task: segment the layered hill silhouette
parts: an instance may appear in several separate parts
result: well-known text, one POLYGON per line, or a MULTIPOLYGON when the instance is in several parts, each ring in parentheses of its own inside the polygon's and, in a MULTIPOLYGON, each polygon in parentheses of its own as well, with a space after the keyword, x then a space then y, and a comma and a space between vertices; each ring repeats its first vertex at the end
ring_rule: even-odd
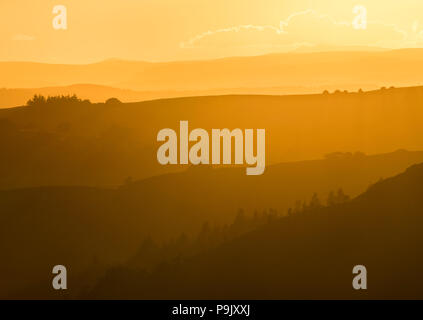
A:
POLYGON ((172 90, 140 91, 116 88, 108 86, 85 84, 77 84, 68 86, 56 87, 28 88, 0 89, 0 108, 5 108, 24 105, 35 95, 51 96, 68 95, 76 95, 83 99, 89 99, 91 102, 98 103, 107 101, 111 96, 123 102, 136 102, 168 98, 196 96, 206 96, 235 94, 239 95, 246 94, 276 95, 289 94, 296 94, 319 93, 327 89, 335 91, 337 86, 325 86, 310 88, 297 86, 293 87, 285 86, 281 87, 245 88, 223 88, 195 90, 172 90))
POLYGON ((359 88, 372 89, 382 86, 407 86, 421 84, 421 75, 423 67, 422 49, 405 49, 389 51, 348 51, 273 54, 254 57, 238 57, 201 61, 153 62, 110 60, 98 63, 83 65, 60 65, 26 62, 0 62, 0 87, 13 88, 32 88, 65 86, 83 83, 110 86, 118 88, 146 91, 202 90, 236 88, 291 87, 303 87, 312 90, 317 87, 330 89, 334 86, 341 89, 355 90, 359 88))
POLYGON ((423 256, 421 248, 423 244, 423 163, 408 168, 404 173, 377 183, 363 194, 349 202, 326 207, 318 206, 290 216, 281 218, 235 239, 191 257, 181 257, 160 265, 151 271, 127 267, 111 269, 85 297, 94 298, 183 299, 345 299, 421 299, 423 295, 423 281, 421 275, 423 268, 423 256), (353 270, 354 265, 364 265, 368 272, 368 290, 356 291, 352 288, 353 270))
POLYGON ((266 128, 266 165, 284 162, 319 158, 334 151, 349 152, 361 151, 367 154, 386 153, 398 149, 423 150, 423 110, 420 103, 423 92, 423 87, 383 89, 369 92, 344 93, 294 96, 222 96, 167 99, 133 103, 103 103, 93 104, 86 101, 68 103, 54 102, 49 104, 5 109, 0 110, 0 145, 2 152, 0 171, 0 188, 11 188, 58 185, 117 186, 129 177, 135 180, 185 169, 178 166, 162 166, 158 164, 156 153, 160 145, 157 141, 157 132, 166 127, 179 131, 179 121, 188 120, 190 129, 202 128, 210 131, 215 128, 266 128))
MULTIPOLYGON (((217 169, 194 167, 184 172, 170 174, 128 183, 116 189, 105 189, 82 187, 48 187, 0 191, 0 206, 2 210, 0 228, 0 251, 2 255, 1 273, 10 275, 2 282, 1 295, 25 293, 30 298, 31 292, 28 288, 40 282, 49 285, 50 273, 45 271, 59 262, 72 268, 73 277, 95 271, 102 275, 107 266, 121 264, 134 255, 145 238, 149 237, 159 242, 168 241, 183 234, 193 236, 206 221, 212 225, 221 226, 234 220, 240 208, 250 216, 256 211, 271 210, 279 215, 286 215, 290 210, 296 213, 299 201, 308 203, 316 191, 322 204, 331 192, 342 188, 347 195, 354 196, 366 190, 369 185, 385 177, 399 173, 412 164, 423 161, 423 152, 398 151, 394 153, 373 156, 355 155, 345 155, 323 160, 288 163, 268 167, 269 174, 251 178, 246 176, 242 168, 217 169)), ((36 295, 38 289, 31 294, 36 295)))
POLYGON ((23 106, 35 95, 51 96, 68 95, 76 95, 82 99, 88 99, 93 102, 104 102, 111 97, 114 97, 124 102, 131 102, 147 100, 151 100, 155 98, 164 98, 168 96, 160 96, 160 93, 150 92, 143 92, 131 90, 120 89, 107 86, 86 84, 77 84, 75 85, 56 87, 32 88, 10 89, 0 89, 0 108, 19 106, 23 106))
POLYGON ((193 286, 204 277, 215 280, 210 273, 213 269, 239 286, 225 291, 230 298, 299 297, 309 283, 309 297, 351 297, 352 264, 363 264, 382 273, 375 279, 376 291, 367 297, 419 297, 418 281, 413 285, 411 276, 417 278, 420 223, 417 213, 421 205, 416 195, 419 189, 421 166, 413 167, 403 174, 376 184, 366 192, 367 187, 386 177, 397 175, 408 167, 423 162, 423 152, 403 150, 423 150, 422 107, 423 87, 404 88, 388 88, 367 92, 341 92, 306 95, 281 96, 239 95, 166 99, 133 103, 122 103, 117 99, 108 99, 106 103, 95 103, 75 97, 35 98, 25 106, 0 110, 0 208, 0 249, 1 255, 0 274, 5 274, 0 291, 1 297, 43 297, 51 288, 51 266, 61 263, 72 269, 72 279, 79 287, 69 295, 83 294, 92 297, 111 297, 117 294, 105 282, 124 283, 122 296, 139 297, 218 297, 218 281, 205 282, 204 286, 193 286), (266 128, 266 170, 262 176, 246 176, 244 167, 162 166, 157 163, 157 132, 166 127, 177 130, 181 120, 189 120, 189 129, 200 128, 266 128), (160 243, 168 243, 184 234, 191 237, 199 230, 222 227, 235 220, 238 229, 240 208, 249 215, 271 209, 270 225, 255 225, 240 232, 219 233, 221 238, 216 246, 202 246, 202 240, 187 261, 169 262, 149 265, 149 270, 144 270, 146 262, 139 258, 140 246, 149 237, 160 243), (390 266, 390 262, 403 273, 411 269, 402 289, 390 266), (302 277, 299 284, 285 277, 274 279, 277 268, 302 277), (181 291, 179 284, 171 275, 173 269, 178 278, 188 271, 186 291, 181 291), (332 191, 345 198, 365 193, 349 203, 330 200, 332 191), (150 288, 158 279, 168 279, 174 290, 162 282, 157 290, 139 291, 140 287, 150 288), (240 273, 236 264, 224 271, 233 256, 245 267, 240 273), (241 278, 257 272, 260 276, 242 284, 241 278), (127 265, 121 270, 104 271, 115 265, 127 265), (385 274, 394 279, 392 287, 387 287, 385 274), (264 265, 256 268, 253 262, 262 260, 264 265), (283 292, 282 278, 289 290, 283 292), (286 216, 290 217, 274 221, 276 216, 286 216), (328 290, 318 290, 327 282, 328 290), (320 207, 328 199, 329 207, 320 207), (264 266, 270 266, 269 273, 265 273, 264 266), (127 288, 121 276, 129 281, 127 288), (397 265, 397 257, 405 262, 397 265), (97 289, 92 287, 99 280, 97 289))

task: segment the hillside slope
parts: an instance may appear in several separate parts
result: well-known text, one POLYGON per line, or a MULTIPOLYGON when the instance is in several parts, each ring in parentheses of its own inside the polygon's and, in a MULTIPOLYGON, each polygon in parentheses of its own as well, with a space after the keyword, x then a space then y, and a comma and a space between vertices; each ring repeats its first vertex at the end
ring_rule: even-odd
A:
POLYGON ((272 208, 282 215, 286 215, 288 207, 294 207, 297 200, 309 202, 313 193, 317 192, 321 202, 325 203, 328 193, 342 187, 348 195, 353 196, 365 191, 368 186, 381 178, 396 174, 412 164, 423 160, 423 153, 400 151, 395 153, 371 156, 356 155, 343 158, 280 164, 268 168, 269 174, 256 177, 247 177, 243 169, 215 169, 195 167, 181 173, 170 174, 130 183, 116 189, 107 189, 80 187, 46 187, 0 191, 0 230, 1 274, 15 274, 2 280, 3 291, 12 288, 19 290, 45 278, 44 283, 49 283, 50 272, 45 272, 58 261, 72 267, 73 275, 95 268, 104 270, 105 266, 123 263, 136 252, 145 238, 150 237, 159 242, 168 241, 183 234, 194 235, 206 221, 212 225, 221 226, 233 220, 239 209, 243 209, 250 217, 256 209, 259 213, 272 208))
POLYGON ((406 49, 389 51, 347 51, 300 53, 286 53, 247 57, 235 57, 212 60, 195 61, 155 62, 109 60, 98 63, 83 65, 67 65, 24 62, 0 62, 0 87, 15 88, 30 88, 60 86, 66 86, 81 83, 110 86, 120 88, 145 91, 156 90, 203 90, 233 88, 294 87, 303 87, 313 90, 317 87, 321 90, 335 88, 351 90, 364 89, 373 89, 383 86, 408 86, 421 84, 423 66, 422 49, 406 49))
POLYGON ((210 131, 216 128, 266 129, 266 162, 268 166, 277 163, 321 158, 325 154, 336 151, 345 152, 361 151, 367 154, 385 153, 400 149, 423 150, 423 110, 421 106, 423 87, 379 90, 363 93, 344 93, 295 96, 222 96, 182 98, 123 104, 105 104, 49 105, 37 107, 25 107, 0 110, 0 146, 3 156, 0 160, 0 188, 7 188, 58 185, 119 186, 129 175, 135 180, 185 169, 178 166, 162 166, 158 164, 156 153, 161 143, 157 142, 157 133, 164 128, 171 128, 179 132, 180 120, 189 120, 189 129, 200 128, 210 131))
POLYGON ((282 219, 216 248, 188 259, 179 259, 160 266, 151 273, 127 268, 114 269, 105 276, 87 297, 93 298, 122 298, 213 299, 349 299, 380 298, 389 299, 423 299, 423 281, 421 275, 423 268, 423 255, 421 250, 423 243, 423 164, 410 167, 402 174, 375 184, 366 192, 349 203, 314 209, 282 219), (352 289, 353 269, 354 265, 364 265, 368 272, 368 291, 356 291, 352 289))

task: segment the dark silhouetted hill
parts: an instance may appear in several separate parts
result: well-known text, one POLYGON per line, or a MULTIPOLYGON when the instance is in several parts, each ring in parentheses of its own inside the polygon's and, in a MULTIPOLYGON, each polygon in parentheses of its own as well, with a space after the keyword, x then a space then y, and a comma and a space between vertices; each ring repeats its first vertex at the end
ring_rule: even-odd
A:
POLYGON ((156 153, 160 145, 157 141, 157 133, 162 129, 168 127, 179 131, 179 121, 188 120, 190 129, 201 127, 210 131, 215 128, 266 128, 266 160, 268 165, 284 162, 319 158, 334 151, 345 152, 361 151, 367 154, 387 153, 398 149, 423 150, 423 110, 421 106, 423 87, 387 89, 363 93, 343 93, 297 96, 230 96, 198 97, 158 100, 136 103, 108 104, 89 104, 83 103, 71 105, 53 104, 40 107, 20 107, 0 110, 0 129, 6 133, 0 137, 0 146, 2 153, 0 171, 0 188, 11 188, 56 185, 118 186, 129 176, 134 180, 184 170, 177 166, 162 166, 158 164, 156 153))
MULTIPOLYGON (((69 265, 75 272, 73 276, 86 277, 89 284, 109 266, 121 264, 138 252, 140 245, 148 235, 156 241, 167 241, 184 233, 191 237, 207 221, 212 226, 221 226, 233 221, 239 209, 243 208, 247 214, 272 208, 282 216, 308 203, 317 203, 316 196, 323 202, 330 192, 342 188, 347 195, 355 197, 381 178, 397 175, 411 165, 422 162, 423 153, 405 151, 387 152, 398 149, 423 150, 422 103, 423 87, 410 88, 386 88, 371 92, 346 93, 342 92, 303 96, 224 96, 171 99, 125 104, 113 99, 104 104, 95 104, 73 97, 42 99, 23 107, 0 110, 0 189, 0 251, 2 255, 1 274, 8 274, 0 289, 0 296, 24 293, 28 296, 37 296, 37 284, 42 283, 50 289, 51 267, 59 262, 69 265), (179 120, 189 120, 190 128, 266 128, 267 166, 263 176, 246 176, 244 168, 178 167, 160 166, 156 159, 158 130, 168 127, 178 130, 179 120), (324 160, 293 162, 297 160, 321 158, 323 154, 327 154, 324 160), (374 155, 367 156, 355 150, 374 155)), ((362 232, 357 222, 367 217, 374 222, 376 213, 388 224, 393 218, 386 219, 377 197, 354 210, 348 204, 339 211, 332 208, 315 210, 315 218, 293 225, 300 230, 294 236, 308 234, 302 240, 316 253, 326 254, 312 246, 318 243, 340 244, 337 254, 345 249, 356 260, 348 260, 348 291, 351 283, 351 263, 359 260, 380 268, 367 252, 363 257, 351 248, 357 239, 352 236, 362 232), (342 219, 337 221, 339 215, 352 226, 350 232, 342 219), (332 228, 333 224, 344 232, 337 234, 332 228), (329 238, 325 238, 319 229, 326 230, 329 238)), ((385 258, 397 254, 405 260, 403 242, 397 252, 391 238, 387 239, 387 228, 394 232, 394 225, 382 226, 381 231, 373 224, 368 229, 393 248, 385 258)), ((309 294, 318 296, 317 287, 323 280, 305 269, 303 279, 313 280, 309 294)), ((386 250, 372 238, 369 245, 373 255, 388 263, 378 251, 386 250)), ((414 233, 401 219, 397 224, 401 235, 414 233)), ((385 193, 386 203, 403 202, 395 194, 385 193)), ((267 228, 266 234, 282 241, 293 242, 294 235, 279 238, 267 228)), ((306 265, 310 264, 304 257, 294 255, 296 251, 286 253, 306 265)), ((400 195, 420 189, 406 184, 400 195)), ((280 242, 261 254, 277 252, 280 242)), ((403 204, 405 216, 411 212, 408 204, 403 204)), ((386 211, 386 217, 391 217, 401 211, 386 211)), ((281 296, 283 291, 269 291, 269 295, 281 296)), ((319 264, 317 256, 312 256, 311 264, 319 264)), ((295 263, 288 272, 298 269, 301 264, 295 263)), ((336 281, 334 291, 327 291, 328 296, 340 288, 336 281)), ((258 282, 257 293, 265 295, 258 282)), ((412 261, 404 260, 406 266, 413 266, 412 261)), ((263 276, 265 284, 274 280, 263 276)), ((281 266, 283 262, 275 260, 275 266, 281 266)), ((295 294, 294 284, 287 284, 295 294)), ((366 241, 370 233, 364 229, 366 241)), ((189 296, 192 292, 180 293, 189 296)))
MULTIPOLYGON (((0 108, 6 108, 25 105, 27 101, 35 95, 53 96, 62 95, 71 95, 75 94, 82 99, 88 99, 93 102, 98 103, 104 102, 111 97, 115 97, 124 102, 138 102, 158 99, 197 96, 227 95, 232 94, 242 95, 247 94, 276 95, 291 94, 321 93, 325 90, 335 91, 338 87, 336 86, 325 86, 309 88, 297 86, 269 87, 261 87, 253 88, 249 87, 243 88, 233 88, 194 90, 162 90, 140 91, 123 89, 100 85, 84 84, 79 84, 70 86, 54 87, 32 88, 0 88, 0 108)), ((371 87, 376 89, 377 87, 371 87)))
POLYGON ((371 186, 368 191, 349 202, 329 207, 320 207, 277 220, 215 248, 186 259, 174 259, 155 268, 152 272, 125 267, 111 269, 85 298, 189 299, 320 299, 324 298, 341 299, 423 299, 423 255, 421 250, 423 243, 423 164, 412 166, 400 175, 386 179, 371 186), (356 291, 352 289, 353 269, 354 265, 365 265, 368 272, 368 291, 356 291))
MULTIPOLYGON (((109 86, 86 84, 75 84, 77 85, 37 88, 0 88, 0 108, 7 108, 25 105, 27 101, 35 95, 53 96, 62 95, 71 95, 75 94, 83 99, 88 99, 93 102, 98 103, 104 102, 111 97, 116 97, 123 102, 136 102, 169 98, 203 96, 226 95, 277 95, 321 93, 325 90, 329 90, 333 92, 339 88, 339 86, 333 85, 326 85, 311 87, 292 86, 254 87, 221 88, 190 90, 153 90, 147 91, 122 89, 109 86)), ((364 86, 364 88, 371 89, 377 89, 377 86, 364 86)))
POLYGON ((422 160, 422 152, 399 151, 394 153, 374 156, 354 155, 338 155, 329 159, 276 165, 268 168, 269 175, 247 177, 243 168, 212 169, 205 167, 193 167, 184 172, 165 175, 134 182, 129 181, 118 189, 105 189, 81 187, 48 187, 0 191, 0 206, 2 210, 0 217, 0 251, 4 262, 1 266, 2 274, 9 274, 2 287, 10 294, 44 279, 44 285, 50 285, 50 267, 58 262, 71 266, 74 276, 94 269, 105 270, 105 266, 120 264, 136 253, 143 239, 150 237, 158 242, 169 241, 184 233, 190 237, 198 231, 204 223, 208 222, 213 226, 222 226, 234 220, 240 208, 250 217, 254 211, 271 210, 282 216, 287 214, 290 206, 295 212, 297 200, 310 202, 315 191, 324 205, 330 191, 335 191, 342 187, 345 193, 353 196, 364 191, 371 184, 402 170, 411 164, 422 160))

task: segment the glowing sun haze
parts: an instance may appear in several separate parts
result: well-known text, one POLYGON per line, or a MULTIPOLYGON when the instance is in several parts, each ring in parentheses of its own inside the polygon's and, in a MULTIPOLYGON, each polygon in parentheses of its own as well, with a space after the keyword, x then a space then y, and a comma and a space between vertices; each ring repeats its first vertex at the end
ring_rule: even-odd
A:
POLYGON ((36 61, 56 63, 88 63, 113 58, 136 60, 163 61, 190 59, 204 59, 238 55, 251 55, 298 50, 331 50, 343 47, 369 47, 392 48, 423 47, 423 1, 419 0, 341 0, 177 0, 38 0, 2 0, 0 4, 1 40, 0 61, 36 61), (68 30, 54 30, 52 26, 54 15, 52 11, 55 5, 67 6, 68 30), (353 8, 357 5, 363 5, 367 10, 368 25, 366 30, 355 30, 351 25, 354 18, 353 8))

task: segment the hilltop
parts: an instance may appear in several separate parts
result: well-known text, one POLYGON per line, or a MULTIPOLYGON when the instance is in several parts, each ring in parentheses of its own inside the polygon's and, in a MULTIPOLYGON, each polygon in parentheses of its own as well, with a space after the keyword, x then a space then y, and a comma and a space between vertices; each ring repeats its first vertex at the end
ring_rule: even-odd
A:
POLYGON ((135 180, 187 169, 179 166, 160 166, 157 161, 157 133, 164 128, 177 129, 181 120, 189 120, 190 129, 201 128, 210 131, 214 128, 262 128, 266 129, 266 167, 278 163, 322 158, 326 154, 334 152, 362 152, 366 154, 388 153, 398 149, 423 150, 423 110, 420 103, 423 93, 423 87, 388 88, 375 91, 350 93, 340 92, 328 94, 283 96, 238 95, 165 99, 133 103, 101 103, 51 104, 43 106, 0 109, 0 146, 3 155, 0 161, 0 188, 8 188, 59 185, 118 186, 129 177, 135 180))

